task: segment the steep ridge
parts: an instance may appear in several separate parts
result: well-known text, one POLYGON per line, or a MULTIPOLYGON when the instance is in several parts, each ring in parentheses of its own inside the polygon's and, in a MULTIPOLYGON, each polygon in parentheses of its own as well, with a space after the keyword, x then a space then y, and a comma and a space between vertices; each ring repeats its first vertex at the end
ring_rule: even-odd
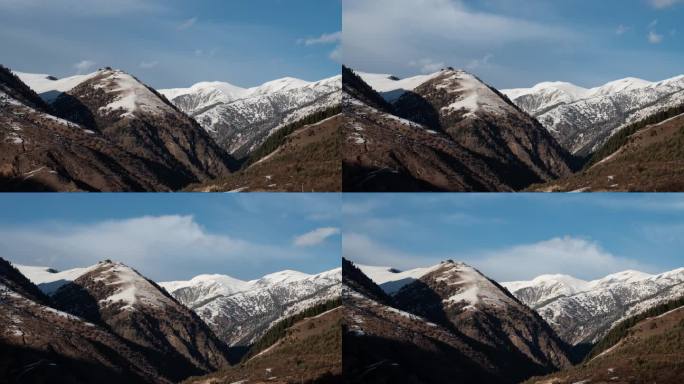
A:
POLYGON ((344 191, 508 191, 512 190, 488 165, 483 157, 473 153, 451 139, 448 135, 394 115, 393 108, 374 90, 350 69, 343 67, 343 111, 345 119, 342 129, 343 187, 344 191))
MULTIPOLYGON (((350 302, 346 336, 355 354, 371 347, 374 352, 368 352, 350 363, 357 374, 374 360, 378 365, 376 373, 380 377, 409 377, 411 382, 443 382, 448 377, 462 377, 469 381, 500 382, 517 382, 540 372, 550 372, 570 365, 565 345, 539 316, 519 302, 498 285, 466 265, 449 261, 412 275, 413 282, 406 282, 390 299, 390 303, 382 304, 361 293, 345 283, 344 300, 350 302), (445 358, 450 361, 439 368, 430 366, 445 358), (412 356, 413 362, 409 363, 396 355, 412 356), (405 372, 404 367, 417 365, 405 372), (372 353, 372 358, 364 356, 372 353)), ((362 267, 381 276, 388 274, 389 269, 362 267)), ((353 265, 348 268, 356 276, 366 276, 353 265)), ((368 288, 368 280, 362 279, 357 284, 368 288)))
POLYGON ((678 306, 673 309, 670 303, 651 308, 649 316, 638 316, 624 321, 626 325, 613 346, 580 365, 542 378, 532 378, 528 383, 555 383, 560 384, 583 383, 660 383, 671 384, 680 383, 684 373, 684 368, 681 363, 684 359, 684 309, 681 305, 681 298, 678 306))
POLYGON ((292 123, 314 113, 340 105, 341 80, 340 75, 315 82, 309 82, 292 78, 278 79, 253 88, 241 88, 228 83, 218 82, 205 82, 196 84, 189 88, 169 89, 159 91, 181 110, 196 119, 199 123, 224 149, 237 158, 244 158, 257 148, 269 135, 288 124, 292 123))
POLYGON ((132 346, 143 351, 165 377, 173 381, 178 381, 194 374, 205 373, 229 366, 226 347, 200 319, 197 315, 177 301, 152 281, 148 280, 131 268, 119 263, 104 261, 69 283, 62 286, 52 295, 52 299, 61 310, 107 328, 114 334, 125 340, 132 346))
POLYGON ((231 383, 248 382, 284 384, 293 383, 330 384, 343 382, 342 374, 342 346, 341 323, 343 311, 339 303, 332 309, 325 305, 320 309, 313 307, 306 310, 312 314, 305 316, 297 316, 298 320, 294 321, 281 331, 283 335, 276 342, 258 353, 252 354, 239 365, 205 376, 188 380, 187 383, 231 383))
POLYGON ((343 369, 347 383, 442 383, 448 378, 456 377, 465 382, 512 383, 486 356, 461 335, 421 317, 400 310, 394 307, 393 301, 376 285, 348 260, 343 259, 344 286, 343 291, 344 312, 343 331, 343 369))
POLYGON ((118 146, 102 134, 82 125, 56 117, 54 109, 46 104, 18 78, 4 67, 0 67, 0 149, 0 190, 63 191, 85 190, 90 191, 118 191, 169 190, 170 186, 161 179, 152 164, 118 146))
POLYGON ((654 306, 684 295, 684 269, 677 269, 660 274, 653 275, 635 271, 626 271, 610 275, 594 281, 585 281, 562 275, 551 275, 541 276, 531 281, 501 283, 520 300, 536 310, 556 331, 561 338, 572 345, 597 342, 618 322, 654 306))
POLYGON ((315 275, 310 275, 295 271, 283 271, 268 275, 256 280, 243 281, 220 275, 197 277, 187 282, 163 282, 159 284, 178 300, 198 314, 214 331, 218 337, 231 347, 247 347, 257 341, 271 326, 284 318, 295 314, 316 304, 340 297, 341 281, 340 268, 315 275))
POLYGON ((4 259, 0 258, 0 350, 0 375, 6 383, 44 383, 49 382, 72 383, 97 382, 102 383, 169 383, 140 351, 133 348, 118 337, 112 334, 105 328, 51 307, 48 299, 16 269, 4 259))
MULTIPOLYGON (((434 173, 430 178, 444 179, 441 162, 454 168, 461 186, 451 185, 447 190, 516 190, 542 180, 546 181, 570 174, 575 161, 538 122, 512 104, 502 95, 467 72, 454 70, 449 68, 432 74, 403 79, 385 75, 361 73, 357 75, 391 104, 393 114, 399 117, 406 127, 400 134, 396 144, 392 144, 385 136, 380 141, 391 147, 384 152, 413 149, 422 153, 418 156, 411 154, 412 160, 434 153, 434 158, 419 162, 414 167, 413 174, 434 173), (420 132, 434 135, 433 139, 423 138, 416 141, 424 147, 406 145, 405 132, 410 130, 415 136, 420 132), (434 143, 442 138, 451 144, 448 155, 451 159, 441 154, 444 146, 434 143), (439 148, 439 152, 430 150, 429 146, 439 148)), ((355 108, 357 104, 370 108, 359 100, 350 97, 352 101, 344 104, 353 119, 348 130, 348 137, 356 146, 365 145, 369 141, 368 134, 357 128, 366 129, 363 119, 368 114, 367 110, 355 108)), ((360 178, 377 170, 362 164, 353 164, 351 159, 363 159, 361 151, 349 144, 352 154, 345 156, 350 170, 360 174, 360 178)), ((377 119, 374 123, 380 126, 375 132, 388 134, 395 123, 389 123, 390 129, 382 130, 385 124, 377 119)), ((365 163, 377 164, 388 163, 369 158, 365 163)), ((386 168, 391 171, 399 167, 395 165, 386 168)), ((395 117, 385 112, 384 117, 395 117)), ((350 79, 359 80, 350 75, 350 79)))
POLYGON ((509 292, 468 265, 448 261, 403 287, 393 296, 401 309, 422 316, 442 325, 453 327, 468 337, 493 349, 496 353, 492 358, 499 364, 507 369, 513 377, 520 379, 537 372, 554 370, 570 366, 567 347, 539 315, 513 297, 509 292))
POLYGON ((569 83, 557 82, 547 82, 538 84, 531 88, 502 90, 515 104, 539 120, 569 152, 585 156, 595 151, 611 136, 626 126, 665 109, 684 103, 684 75, 658 82, 651 82, 634 78, 620 79, 592 89, 583 88, 569 83))

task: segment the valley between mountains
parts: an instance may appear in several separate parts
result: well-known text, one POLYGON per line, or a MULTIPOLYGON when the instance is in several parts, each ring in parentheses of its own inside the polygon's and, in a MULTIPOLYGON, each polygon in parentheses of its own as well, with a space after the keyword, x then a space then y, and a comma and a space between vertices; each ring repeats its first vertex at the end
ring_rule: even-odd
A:
POLYGON ((340 122, 340 76, 313 82, 290 78, 278 79, 253 88, 241 88, 224 82, 205 82, 181 89, 154 89, 132 75, 112 68, 104 68, 92 73, 59 79, 49 75, 16 72, 0 66, 0 148, 0 190, 13 191, 292 191, 341 191, 340 153, 337 133, 340 122))
POLYGON ((590 89, 563 82, 544 82, 529 88, 497 90, 467 71, 448 68, 432 73, 405 78, 385 74, 367 73, 343 67, 343 107, 346 118, 343 125, 343 186, 345 191, 583 191, 683 191, 684 153, 682 145, 684 132, 684 76, 653 82, 632 78, 621 79, 590 89))
POLYGON ((577 383, 679 383, 684 374, 684 347, 684 323, 681 319, 684 308, 684 269, 679 269, 655 275, 632 271, 617 273, 592 281, 585 281, 564 275, 543 275, 530 281, 496 282, 469 265, 448 260, 434 266, 403 271, 387 267, 358 265, 343 259, 344 336, 343 349, 345 378, 351 383, 446 383, 458 376, 459 382, 486 383, 517 383, 522 382, 554 384, 577 383))
POLYGON ((293 271, 281 271, 249 282, 222 275, 200 275, 188 281, 154 282, 124 264, 108 260, 87 267, 61 271, 40 267, 15 265, 0 258, 0 321, 3 325, 0 337, 2 361, 0 376, 9 383, 42 382, 78 383, 173 383, 178 382, 249 383, 336 383, 341 382, 341 273, 339 269, 311 275, 293 271))

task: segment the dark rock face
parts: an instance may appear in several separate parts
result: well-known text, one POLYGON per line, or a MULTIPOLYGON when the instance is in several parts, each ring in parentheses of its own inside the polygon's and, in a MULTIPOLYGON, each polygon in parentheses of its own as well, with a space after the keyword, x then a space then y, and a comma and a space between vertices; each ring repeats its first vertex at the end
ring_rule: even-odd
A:
POLYGON ((140 348, 168 379, 175 381, 184 379, 189 376, 208 372, 229 366, 227 348, 199 318, 196 314, 176 301, 165 291, 130 268, 118 263, 102 262, 97 268, 81 276, 73 282, 62 287, 53 295, 53 299, 58 307, 67 312, 84 318, 96 324, 100 324, 135 347, 140 348))
POLYGON ((403 93, 388 106, 378 101, 378 94, 357 76, 343 77, 345 94, 344 110, 349 118, 344 152, 345 190, 378 190, 385 184, 389 190, 503 191, 518 190, 536 182, 545 181, 571 174, 574 160, 537 121, 523 112, 495 90, 489 87, 474 76, 462 71, 443 70, 412 90, 403 93))

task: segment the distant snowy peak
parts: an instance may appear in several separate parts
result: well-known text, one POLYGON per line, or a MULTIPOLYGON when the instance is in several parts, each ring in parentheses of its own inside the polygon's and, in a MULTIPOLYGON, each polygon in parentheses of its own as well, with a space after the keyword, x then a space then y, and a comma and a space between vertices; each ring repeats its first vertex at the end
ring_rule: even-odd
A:
POLYGON ((389 267, 371 266, 359 264, 355 264, 360 270, 387 293, 391 294, 395 293, 404 286, 411 283, 435 269, 436 269, 440 266, 438 265, 430 267, 412 269, 404 271, 389 267))
POLYGON ((14 71, 13 73, 16 75, 45 101, 51 103, 60 95, 69 91, 84 82, 96 76, 100 71, 84 75, 77 75, 60 79, 50 75, 44 74, 34 74, 14 71))
POLYGON ((592 281, 586 281, 563 275, 544 275, 529 281, 508 282, 500 283, 522 302, 536 310, 558 333, 563 339, 572 344, 597 341, 617 322, 648 309, 652 306, 684 296, 684 268, 681 268, 655 275, 631 270, 615 273, 592 281))
POLYGON ((538 84, 530 88, 509 89, 500 91, 509 97, 516 105, 529 114, 536 117, 543 126, 570 152, 582 155, 587 155, 597 150, 610 136, 629 125, 666 109, 684 104, 684 76, 677 76, 663 81, 653 82, 631 77, 610 82, 601 86, 589 89, 562 82, 547 82, 538 84))
POLYGON ((585 99, 606 96, 610 96, 620 92, 639 90, 658 84, 637 78, 629 77, 622 79, 616 80, 594 88, 586 88, 567 82, 542 82, 530 88, 504 89, 500 91, 514 101, 522 96, 545 96, 551 101, 570 103, 585 99))
POLYGON ((196 119, 201 126, 212 135, 219 145, 237 157, 244 157, 254 150, 272 133, 286 125, 295 122, 312 114, 338 105, 341 101, 341 77, 340 75, 314 82, 288 77, 271 81, 253 88, 241 88, 228 83, 218 82, 206 82, 196 84, 189 88, 167 89, 159 91, 180 110, 196 119))
POLYGON ((442 71, 436 72, 431 74, 419 75, 402 79, 390 74, 378 74, 355 71, 355 73, 359 76, 376 91, 382 95, 387 101, 392 102, 399 98, 403 94, 412 91, 419 86, 432 79, 440 75, 442 71))
POLYGON ((76 268, 63 271, 58 271, 50 267, 28 266, 15 264, 14 266, 25 276, 32 282, 44 293, 48 295, 51 295, 62 286, 75 280, 82 275, 98 267, 95 265, 83 268, 76 268))

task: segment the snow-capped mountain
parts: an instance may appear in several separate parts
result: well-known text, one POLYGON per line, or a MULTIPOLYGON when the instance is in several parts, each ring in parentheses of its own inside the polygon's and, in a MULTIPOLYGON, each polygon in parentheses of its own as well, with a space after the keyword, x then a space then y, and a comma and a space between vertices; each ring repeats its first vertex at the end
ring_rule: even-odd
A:
POLYGON ((294 78, 284 78, 271 81, 257 87, 243 88, 224 82, 200 82, 188 88, 164 89, 159 91, 181 110, 196 119, 203 128, 212 135, 221 146, 237 157, 244 157, 261 144, 269 134, 282 127, 305 117, 315 112, 339 105, 341 98, 341 75, 314 82, 309 82, 294 78))
MULTIPOLYGON (((438 349, 440 355, 457 354, 450 357, 454 368, 473 374, 493 375, 484 382, 518 382, 528 377, 570 366, 567 348, 550 327, 534 312, 497 284, 472 267, 449 260, 434 266, 402 272, 390 268, 363 266, 359 268, 351 264, 345 264, 345 303, 350 309, 349 329, 355 337, 350 338, 355 343, 360 343, 359 351, 372 348, 380 351, 374 353, 375 360, 394 359, 415 354, 414 362, 396 361, 400 364, 433 364, 425 361, 444 357, 419 357, 418 351, 432 350, 432 342, 444 343, 438 349), (375 279, 386 282, 378 288, 393 293, 388 298, 378 293, 375 279), (371 336, 371 344, 363 345, 363 338, 371 336), (397 285, 386 285, 392 281, 402 285, 397 291, 397 285), (423 340, 426 335, 431 340, 423 340)), ((425 382, 441 382, 451 375, 442 374, 425 382)))
POLYGON ((546 82, 538 84, 531 88, 508 89, 500 91, 509 97, 519 107, 538 119, 564 147, 573 153, 586 155, 598 149, 611 135, 627 125, 638 121, 655 113, 684 103, 684 75, 657 82, 652 82, 635 78, 627 78, 614 81, 598 87, 588 89, 565 82, 546 82))
MULTIPOLYGON (((237 166, 232 158, 191 118, 179 110, 156 91, 133 76, 120 70, 104 68, 90 74, 75 76, 60 80, 50 76, 18 73, 20 78, 46 102, 58 117, 80 126, 92 136, 91 140, 103 139, 111 142, 110 146, 118 147, 128 153, 130 157, 146 164, 165 185, 154 189, 178 189, 191 183, 210 180, 229 175, 237 166)), ((136 164, 134 169, 129 170, 130 176, 122 169, 117 176, 124 178, 143 177, 137 174, 142 167, 136 164)))
POLYGON ((585 281, 565 275, 542 275, 530 281, 506 282, 501 284, 520 300, 538 312, 556 331, 567 342, 573 344, 596 342, 604 336, 613 325, 622 320, 656 305, 684 295, 684 268, 654 275, 636 271, 626 271, 609 275, 603 278, 591 281, 585 281))
MULTIPOLYGON (((554 179, 571 173, 571 159, 544 127, 516 106, 496 90, 466 71, 447 68, 434 73, 401 79, 391 75, 345 72, 350 84, 350 96, 362 104, 375 99, 370 94, 377 91, 387 105, 382 112, 402 118, 408 129, 401 129, 400 142, 404 142, 405 130, 433 134, 422 138, 416 143, 404 143, 402 148, 391 148, 391 150, 412 152, 412 158, 398 160, 398 166, 417 168, 409 173, 421 175, 422 179, 414 183, 448 184, 449 179, 461 178, 450 182, 451 186, 434 186, 436 190, 510 191, 525 188, 531 184, 554 179), (436 147, 438 158, 448 146, 438 142, 443 136, 458 147, 448 150, 453 159, 436 160, 447 164, 422 166, 423 160, 436 147), (457 175, 431 175, 427 172, 442 172, 451 167, 458 169, 457 175), (457 188, 452 185, 466 184, 457 188)), ((356 144, 362 148, 349 145, 351 159, 377 156, 377 152, 383 153, 386 139, 370 137, 361 121, 353 121, 351 126, 359 128, 347 135, 349 144, 356 144)), ((397 168, 373 159, 369 163, 352 166, 366 168, 369 175, 358 175, 364 181, 377 175, 376 171, 397 168)), ((351 103, 350 114, 359 120, 363 120, 368 114, 351 103)), ((396 175, 404 172, 395 169, 396 175)), ((373 107, 381 107, 377 101, 373 107)), ((392 121, 388 126, 398 125, 392 121)))
POLYGON ((232 346, 246 346, 256 341, 273 323, 320 303, 340 297, 341 285, 341 273, 340 268, 314 275, 293 271, 283 271, 267 275, 259 279, 248 281, 244 281, 223 275, 201 275, 190 280, 158 283, 178 300, 196 312, 219 336, 223 341, 232 346))

